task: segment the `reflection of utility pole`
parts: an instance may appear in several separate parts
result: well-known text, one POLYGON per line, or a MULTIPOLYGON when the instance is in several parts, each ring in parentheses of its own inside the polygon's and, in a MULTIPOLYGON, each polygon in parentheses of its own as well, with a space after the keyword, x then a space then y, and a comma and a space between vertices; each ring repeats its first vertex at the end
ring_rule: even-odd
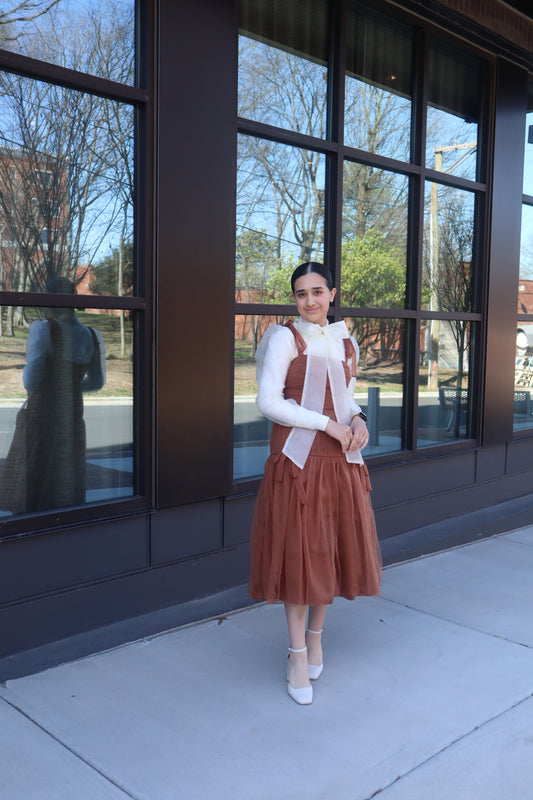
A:
MULTIPOLYGON (((434 180, 431 184, 430 213, 430 242, 429 251, 430 273, 430 294, 429 307, 430 311, 438 310, 439 300, 435 277, 438 271, 439 249, 438 210, 438 185, 434 180)), ((450 173, 462 163, 477 149, 477 143, 465 143, 443 146, 434 147, 435 159, 435 170, 439 172, 450 173), (450 151, 466 150, 452 165, 443 170, 443 154, 450 151)), ((439 335, 439 320, 429 320, 426 344, 426 350, 428 354, 428 389, 437 388, 439 335)))

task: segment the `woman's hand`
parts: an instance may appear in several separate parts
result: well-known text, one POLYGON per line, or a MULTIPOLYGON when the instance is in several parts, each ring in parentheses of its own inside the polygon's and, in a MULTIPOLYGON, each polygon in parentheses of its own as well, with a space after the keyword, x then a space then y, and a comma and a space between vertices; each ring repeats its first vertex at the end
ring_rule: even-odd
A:
POLYGON ((352 434, 352 438, 349 450, 352 451, 357 449, 362 450, 368 445, 369 436, 367 426, 365 422, 361 417, 357 415, 352 418, 350 427, 352 434))
POLYGON ((330 419, 325 429, 325 433, 339 442, 341 445, 343 452, 350 451, 353 437, 352 430, 350 426, 342 424, 330 419))

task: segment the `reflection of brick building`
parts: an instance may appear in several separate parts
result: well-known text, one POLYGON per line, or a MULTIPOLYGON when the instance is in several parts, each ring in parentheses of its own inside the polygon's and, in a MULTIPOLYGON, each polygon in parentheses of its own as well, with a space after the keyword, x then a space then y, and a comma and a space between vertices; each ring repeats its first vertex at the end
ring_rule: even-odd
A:
POLYGON ((66 169, 54 159, 35 152, 0 147, 0 288, 7 291, 40 290, 50 275, 61 274, 66 254, 65 243, 69 235, 68 226, 69 205, 66 169))
POLYGON ((518 306, 518 313, 533 314, 533 280, 520 280, 519 283, 518 306))
MULTIPOLYGON (((92 295, 97 296, 98 293, 96 293, 91 290, 91 285, 95 277, 92 266, 88 265, 79 265, 76 269, 74 281, 77 293, 81 295, 90 296, 92 295)), ((121 312, 117 309, 91 309, 91 313, 96 314, 101 314, 115 316, 119 316, 121 312)), ((126 317, 128 317, 130 313, 126 313, 126 317)))

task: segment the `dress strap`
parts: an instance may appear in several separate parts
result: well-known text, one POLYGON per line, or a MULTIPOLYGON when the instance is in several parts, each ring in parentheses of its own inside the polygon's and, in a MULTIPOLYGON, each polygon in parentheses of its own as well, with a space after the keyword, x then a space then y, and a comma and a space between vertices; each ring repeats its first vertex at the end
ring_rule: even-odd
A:
POLYGON ((302 355, 306 349, 307 345, 302 335, 296 328, 293 321, 291 319, 285 323, 285 327, 290 329, 294 336, 298 352, 298 355, 302 355))
POLYGON ((345 354, 346 362, 350 364, 351 372, 351 377, 356 377, 357 373, 357 357, 356 350, 352 341, 351 338, 346 338, 342 341, 344 341, 345 354))

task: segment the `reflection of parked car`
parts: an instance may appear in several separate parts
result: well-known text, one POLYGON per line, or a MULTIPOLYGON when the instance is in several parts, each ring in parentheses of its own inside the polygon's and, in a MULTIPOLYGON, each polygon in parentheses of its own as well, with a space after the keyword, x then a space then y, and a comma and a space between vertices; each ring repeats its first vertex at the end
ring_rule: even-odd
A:
POLYGON ((517 330, 516 346, 518 355, 523 355, 529 352, 533 352, 533 324, 523 324, 517 330))

